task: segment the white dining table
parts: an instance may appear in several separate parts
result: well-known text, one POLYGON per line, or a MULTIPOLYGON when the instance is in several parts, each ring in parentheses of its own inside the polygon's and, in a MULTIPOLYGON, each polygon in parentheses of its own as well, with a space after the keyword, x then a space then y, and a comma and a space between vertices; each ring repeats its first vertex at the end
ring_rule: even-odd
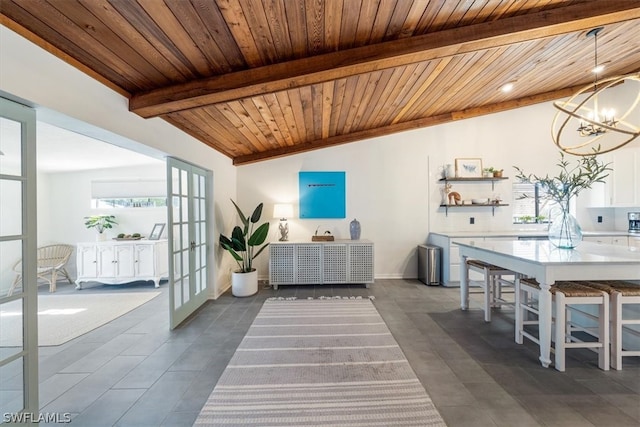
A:
POLYGON ((539 313, 540 362, 545 368, 550 365, 551 334, 552 322, 552 296, 550 289, 556 281, 571 280, 640 280, 640 252, 639 248, 586 242, 581 242, 575 249, 558 249, 547 240, 456 241, 454 238, 453 243, 459 245, 460 261, 460 277, 461 309, 467 311, 469 304, 469 283, 465 266, 468 258, 484 261, 536 279, 541 288, 539 299, 539 313))

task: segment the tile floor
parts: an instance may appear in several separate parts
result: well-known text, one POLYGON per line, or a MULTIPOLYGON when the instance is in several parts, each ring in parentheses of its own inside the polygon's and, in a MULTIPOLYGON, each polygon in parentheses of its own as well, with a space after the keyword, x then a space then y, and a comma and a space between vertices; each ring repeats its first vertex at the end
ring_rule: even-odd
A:
MULTIPOLYGON (((274 296, 296 296, 302 298, 318 296, 375 295, 375 305, 405 353, 416 373, 449 426, 609 426, 640 426, 640 360, 627 357, 623 371, 598 370, 596 354, 585 350, 570 351, 565 374, 538 365, 535 345, 516 345, 513 339, 513 312, 506 309, 496 311, 490 324, 483 323, 478 295, 472 295, 472 309, 463 313, 459 308, 459 288, 426 287, 416 280, 378 280, 369 289, 359 286, 316 286, 282 287, 277 291, 264 287, 252 298, 234 298, 228 292, 217 300, 209 302, 176 331, 168 331, 168 296, 166 283, 162 285, 163 295, 100 328, 61 346, 40 348, 40 388, 41 412, 71 413, 73 426, 191 426, 226 365, 267 297, 274 296)), ((96 285, 81 292, 143 292, 153 290, 152 286, 136 284, 117 287, 96 285)), ((71 285, 60 284, 58 292, 76 292, 71 285)))

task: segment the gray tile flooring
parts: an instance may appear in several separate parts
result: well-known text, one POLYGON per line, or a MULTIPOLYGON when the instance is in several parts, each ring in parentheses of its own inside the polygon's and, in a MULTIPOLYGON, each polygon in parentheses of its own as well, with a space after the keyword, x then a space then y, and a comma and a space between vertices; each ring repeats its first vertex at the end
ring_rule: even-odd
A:
MULTIPOLYGON (((218 379, 266 298, 272 296, 296 296, 300 298, 323 296, 374 295, 375 305, 404 351, 414 370, 449 426, 608 426, 638 426, 640 422, 640 360, 626 357, 623 371, 598 370, 596 353, 580 350, 569 351, 566 373, 543 368, 537 362, 537 350, 533 344, 516 345, 513 339, 513 312, 506 309, 496 310, 491 324, 484 323, 477 295, 472 295, 472 310, 460 311, 458 288, 428 287, 415 280, 378 280, 369 289, 359 286, 312 286, 282 287, 277 291, 264 287, 252 298, 234 298, 228 292, 217 300, 208 302, 178 330, 168 331, 168 297, 166 284, 161 285, 161 296, 104 326, 61 346, 40 348, 40 380, 41 412, 71 413, 73 426, 191 426, 218 379)), ((151 286, 138 284, 119 286, 89 285, 82 293, 154 291, 151 286)), ((61 283, 58 292, 79 292, 61 283)))

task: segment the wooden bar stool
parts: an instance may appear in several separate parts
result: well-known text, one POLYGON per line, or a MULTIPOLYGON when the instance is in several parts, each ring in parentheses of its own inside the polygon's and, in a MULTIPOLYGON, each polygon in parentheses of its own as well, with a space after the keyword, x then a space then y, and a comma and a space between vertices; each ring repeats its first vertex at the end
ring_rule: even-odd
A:
MULTIPOLYGON (((609 370, 610 357, 609 352, 609 295, 605 292, 574 282, 565 281, 556 283, 550 290, 553 296, 555 312, 554 322, 555 328, 555 368, 563 373, 565 369, 566 349, 575 348, 588 348, 598 352, 598 366, 604 370, 609 370), (593 304, 598 305, 600 314, 596 317, 584 312, 580 312, 584 316, 597 320, 598 324, 597 331, 576 325, 571 320, 571 311, 576 309, 572 305, 586 305, 593 304), (597 338, 597 342, 589 341, 583 341, 576 336, 574 332, 584 332, 597 338)), ((534 279, 524 278, 520 280, 517 299, 516 316, 516 342, 521 343, 525 337, 540 345, 539 338, 524 329, 524 325, 539 325, 539 312, 535 301, 541 289, 534 279), (536 316, 536 320, 529 320, 527 313, 531 313, 536 316)))
POLYGON ((487 322, 491 322, 491 308, 506 305, 514 305, 514 303, 507 301, 502 298, 502 286, 506 286, 515 287, 515 279, 516 273, 510 270, 478 260, 469 259, 466 261, 467 275, 469 281, 469 271, 475 271, 483 275, 483 279, 482 283, 484 300, 483 305, 485 315, 483 319, 487 322), (503 276, 514 276, 514 280, 508 280, 503 276))
POLYGON ((623 306, 627 304, 640 304, 640 286, 629 282, 621 281, 590 281, 586 282, 579 282, 604 292, 608 293, 610 297, 611 327, 611 368, 618 370, 622 370, 622 358, 629 356, 640 356, 640 350, 624 350, 622 344, 622 334, 624 325, 640 325, 640 319, 634 319, 624 318, 623 313, 623 306))

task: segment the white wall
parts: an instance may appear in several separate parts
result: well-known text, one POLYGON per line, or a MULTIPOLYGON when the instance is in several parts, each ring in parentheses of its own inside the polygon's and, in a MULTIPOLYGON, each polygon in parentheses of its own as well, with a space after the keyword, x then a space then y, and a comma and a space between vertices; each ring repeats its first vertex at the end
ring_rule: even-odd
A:
MULTIPOLYGON (((120 95, 6 28, 0 25, 0 39, 2 47, 0 51, 0 91, 10 98, 24 100, 38 110, 50 110, 100 129, 106 130, 114 135, 123 137, 121 146, 145 152, 150 147, 152 152, 176 157, 214 171, 214 199, 212 209, 215 214, 214 227, 212 231, 211 262, 216 264, 216 271, 209 286, 212 296, 216 297, 229 286, 228 266, 232 262, 218 250, 217 239, 218 233, 234 220, 235 211, 228 200, 236 195, 236 170, 229 159, 160 119, 144 119, 128 111, 128 100, 120 95)), ((46 182, 47 177, 41 177, 39 187, 44 188, 43 178, 46 182)), ((46 226, 43 219, 38 222, 41 228, 46 226)))
MULTIPOLYGON (((273 203, 290 202, 294 204, 294 218, 289 220, 290 240, 308 241, 317 228, 330 230, 337 238, 349 238, 349 222, 355 217, 361 222, 362 238, 375 242, 375 274, 377 278, 417 277, 416 245, 426 242, 429 231, 475 231, 508 230, 524 226, 512 224, 512 207, 495 208, 495 216, 488 207, 450 209, 447 216, 440 206, 442 185, 438 182, 443 166, 454 162, 456 158, 482 158, 484 166, 502 167, 509 180, 496 183, 494 191, 489 183, 454 183, 453 190, 459 192, 464 199, 500 196, 505 203, 512 204, 513 166, 518 166, 528 173, 556 175, 559 152, 551 140, 550 126, 555 110, 551 102, 447 124, 383 137, 244 166, 238 167, 238 194, 241 207, 248 211, 262 201, 272 225, 271 240, 278 240, 278 221, 271 218, 273 203), (347 218, 340 220, 298 219, 298 171, 346 171, 347 218), (476 224, 470 225, 470 217, 474 218, 476 224)), ((595 212, 605 216, 606 230, 626 230, 626 210, 607 208, 590 212, 581 207, 580 213, 584 218, 587 230, 603 229, 605 225, 590 223, 595 212)), ((257 264, 262 278, 268 276, 268 257, 265 253, 257 264)), ((577 199, 589 196, 586 192, 577 199)))
MULTIPOLYGON (((75 245, 80 242, 91 242, 96 240, 96 231, 84 227, 84 217, 103 213, 115 215, 117 224, 113 229, 105 231, 107 238, 115 237, 120 233, 131 234, 137 232, 147 237, 154 223, 167 223, 167 208, 126 208, 105 210, 91 208, 91 182, 95 180, 118 179, 135 179, 141 177, 152 179, 165 179, 165 166, 161 161, 156 165, 151 165, 76 172, 40 174, 38 193, 38 246, 56 243, 75 245)), ((67 268, 72 277, 76 277, 75 257, 73 257, 67 268)), ((162 238, 167 238, 166 228, 162 238)))

